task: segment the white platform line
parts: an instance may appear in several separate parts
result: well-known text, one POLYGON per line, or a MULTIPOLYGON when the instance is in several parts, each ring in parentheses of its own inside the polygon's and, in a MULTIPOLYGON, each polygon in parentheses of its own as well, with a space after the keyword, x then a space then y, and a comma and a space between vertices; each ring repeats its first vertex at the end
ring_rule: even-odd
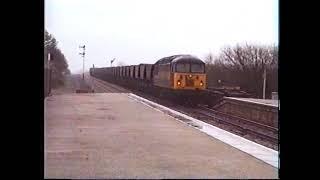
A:
MULTIPOLYGON (((217 139, 238 149, 259 159, 279 169, 279 152, 256 143, 248 140, 244 138, 209 124, 196 119, 166 107, 136 95, 131 93, 127 96, 138 101, 139 102, 156 110, 162 112, 166 114, 163 110, 168 111, 172 113, 187 119, 191 121, 195 124, 200 126, 201 128, 193 127, 217 139), (154 108, 148 104, 150 104, 159 108, 154 108)), ((191 126, 189 123, 185 122, 173 117, 181 122, 186 123, 191 126)))

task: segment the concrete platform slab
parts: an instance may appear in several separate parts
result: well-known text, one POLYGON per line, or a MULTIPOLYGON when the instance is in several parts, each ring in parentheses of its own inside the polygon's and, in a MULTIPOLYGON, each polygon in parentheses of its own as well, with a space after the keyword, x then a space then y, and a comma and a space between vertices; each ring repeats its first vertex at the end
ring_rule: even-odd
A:
POLYGON ((248 102, 258 104, 264 105, 268 106, 279 107, 279 100, 267 99, 263 99, 247 98, 239 98, 229 97, 225 97, 225 99, 231 99, 235 100, 248 102))
POLYGON ((270 165, 197 130, 147 106, 141 104, 129 98, 127 94, 102 94, 73 94, 59 95, 48 97, 45 103, 45 178, 271 178, 278 178, 278 170, 270 165))

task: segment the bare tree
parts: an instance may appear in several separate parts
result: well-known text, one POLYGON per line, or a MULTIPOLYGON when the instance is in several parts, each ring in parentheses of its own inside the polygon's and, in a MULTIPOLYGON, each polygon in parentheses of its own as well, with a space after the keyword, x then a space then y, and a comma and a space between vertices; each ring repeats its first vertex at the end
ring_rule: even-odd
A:
POLYGON ((214 58, 212 54, 213 53, 209 53, 205 58, 205 63, 208 65, 212 65, 214 62, 214 58))
POLYGON ((269 95, 271 92, 277 90, 277 83, 278 51, 278 47, 274 46, 248 45, 250 44, 240 45, 239 44, 234 47, 226 47, 222 49, 220 54, 215 59, 213 68, 208 68, 208 81, 214 82, 218 79, 232 84, 239 85, 243 88, 254 93, 257 97, 262 98, 263 78, 263 72, 265 68, 267 71, 267 91, 269 95), (213 81, 210 79, 214 79, 213 81), (209 72, 214 71, 216 72, 209 72))

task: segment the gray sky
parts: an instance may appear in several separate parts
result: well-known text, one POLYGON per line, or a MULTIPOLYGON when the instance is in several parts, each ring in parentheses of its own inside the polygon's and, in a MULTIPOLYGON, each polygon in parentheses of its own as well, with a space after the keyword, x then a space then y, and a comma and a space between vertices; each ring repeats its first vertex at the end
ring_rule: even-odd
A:
POLYGON ((91 68, 93 63, 97 67, 103 67, 110 66, 110 60, 116 57, 115 66, 120 61, 128 65, 143 63, 153 63, 163 57, 178 54, 191 54, 203 59, 209 53, 217 54, 221 48, 238 43, 253 43, 270 45, 278 43, 278 0, 273 0, 45 0, 45 28, 58 40, 58 46, 67 58, 71 73, 82 72, 82 59, 78 53, 80 52, 79 45, 86 44, 86 58, 85 63, 86 69, 91 68))

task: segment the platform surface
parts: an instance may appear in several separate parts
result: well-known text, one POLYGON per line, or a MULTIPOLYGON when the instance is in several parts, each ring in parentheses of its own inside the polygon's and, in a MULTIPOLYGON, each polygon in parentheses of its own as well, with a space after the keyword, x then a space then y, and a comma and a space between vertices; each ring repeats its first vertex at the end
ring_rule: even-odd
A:
POLYGON ((248 98, 241 98, 229 97, 225 97, 225 99, 231 99, 235 100, 248 102, 252 103, 265 105, 268 106, 278 107, 279 105, 279 100, 268 99, 264 99, 248 98))
POLYGON ((45 178, 259 178, 278 178, 278 169, 266 163, 189 126, 180 122, 173 118, 129 98, 127 93, 100 93, 96 94, 69 94, 50 96, 45 101, 45 178))

